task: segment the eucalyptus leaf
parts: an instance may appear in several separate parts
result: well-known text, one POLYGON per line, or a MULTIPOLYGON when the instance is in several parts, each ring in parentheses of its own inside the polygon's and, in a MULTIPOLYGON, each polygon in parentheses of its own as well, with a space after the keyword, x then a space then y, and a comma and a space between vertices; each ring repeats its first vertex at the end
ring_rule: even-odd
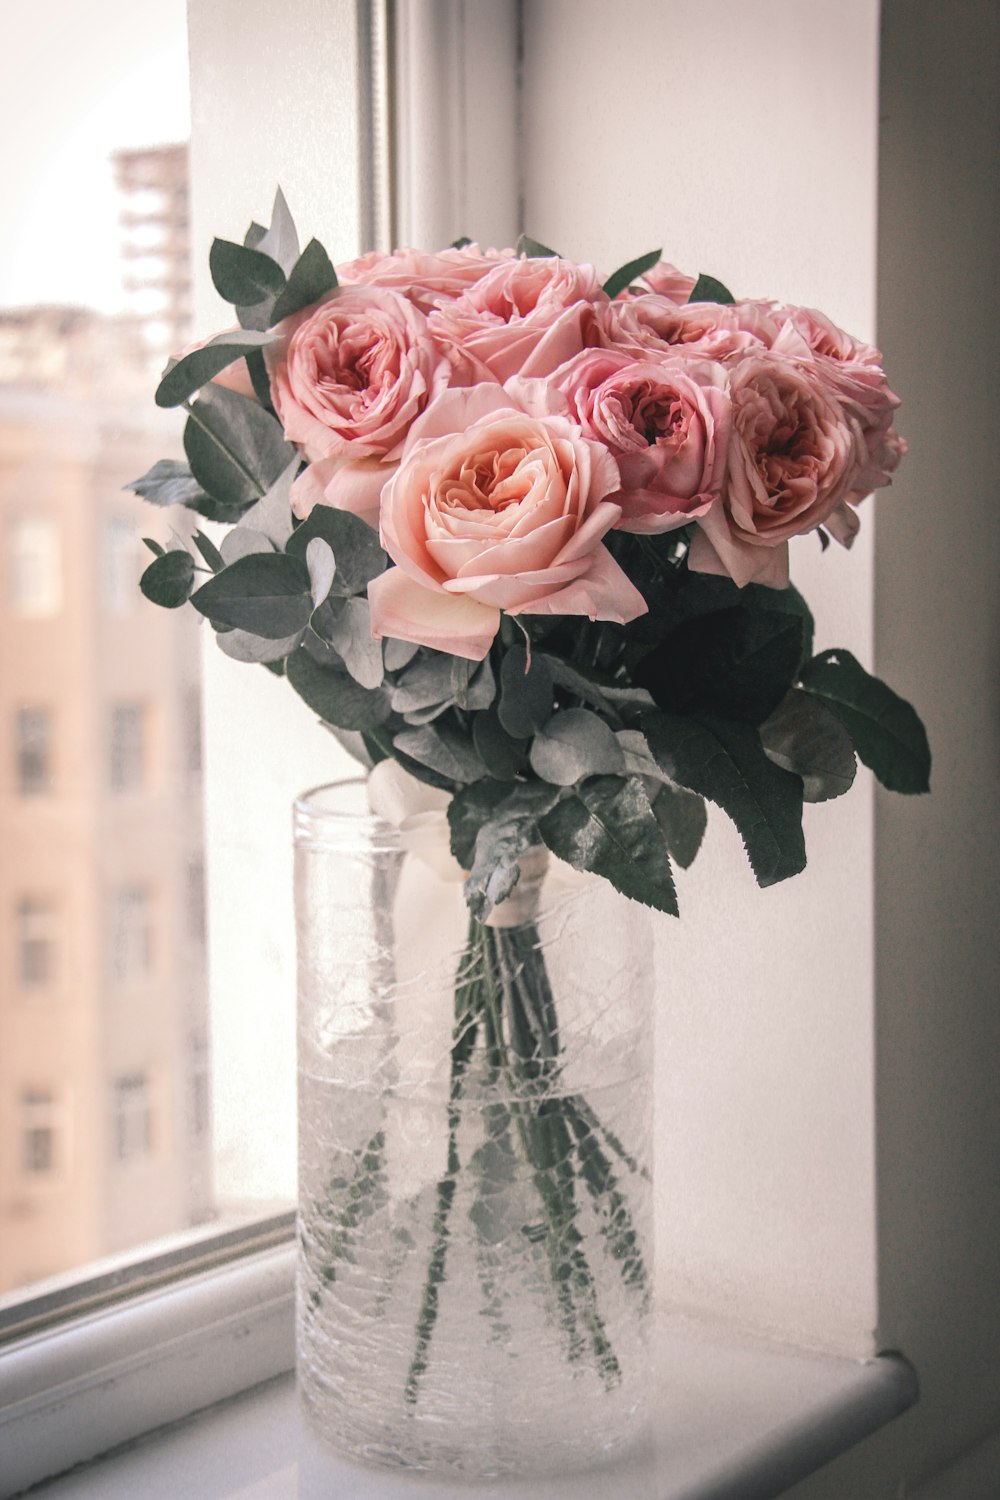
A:
POLYGON ((147 537, 143 537, 142 542, 156 557, 165 556, 165 550, 161 544, 153 538, 147 537))
POLYGON ((293 220, 283 193, 279 186, 276 192, 273 204, 270 225, 253 247, 276 261, 286 275, 290 275, 299 255, 299 241, 293 220))
POLYGON ((195 607, 215 623, 232 626, 274 640, 283 639, 305 628, 313 609, 307 568, 300 559, 276 553, 248 555, 237 560, 202 586, 191 598, 195 607))
POLYGON ((165 608, 177 608, 184 604, 191 595, 195 574, 194 560, 186 550, 170 550, 155 559, 143 572, 140 579, 140 588, 143 594, 154 603, 165 608))
POLYGON ((301 631, 283 639, 271 640, 241 629, 232 629, 219 632, 216 637, 217 644, 224 654, 239 662, 268 664, 287 658, 298 646, 302 637, 301 631))
POLYGON ((806 862, 802 825, 802 784, 799 778, 775 765, 765 754, 755 729, 739 722, 712 718, 695 719, 651 711, 642 718, 642 728, 656 760, 671 780, 719 805, 737 825, 758 884, 766 887, 800 872, 806 862))
POLYGON ((821 699, 845 726, 859 757, 888 789, 907 794, 929 792, 931 756, 925 728, 912 706, 892 691, 885 683, 865 671, 850 653, 839 648, 822 653, 806 664, 799 677, 803 689, 821 699))
POLYGON ((662 782, 667 778, 655 760, 642 732, 636 729, 623 729, 615 732, 615 737, 624 755, 626 772, 630 775, 637 775, 649 780, 662 782))
POLYGON ((407 714, 430 708, 442 708, 451 704, 459 692, 464 692, 477 666, 476 662, 433 650, 426 650, 399 675, 392 690, 392 704, 395 712, 407 714))
POLYGON ((158 407, 169 408, 182 404, 225 369, 248 352, 274 342, 277 334, 244 329, 236 329, 222 333, 170 365, 156 389, 154 399, 158 407))
POLYGON ((659 827, 640 779, 601 775, 585 781, 539 820, 539 830, 546 845, 555 855, 580 870, 591 871, 606 878, 625 896, 675 916, 678 910, 669 857, 659 827))
POLYGON ((570 786, 586 777, 603 774, 625 775, 625 755, 609 725, 592 711, 581 708, 572 708, 555 713, 536 734, 530 748, 530 761, 532 768, 541 779, 557 786, 570 786))
POLYGON ((219 386, 209 386, 191 407, 184 433, 184 447, 194 476, 208 494, 228 506, 246 509, 263 497, 296 457, 295 450, 285 441, 281 425, 256 402, 219 386))
POLYGON ((689 303, 706 302, 728 305, 735 302, 734 296, 722 282, 702 272, 698 277, 688 299, 689 303))
POLYGON ((820 698, 799 689, 793 689, 760 728, 761 741, 768 756, 778 765, 801 777, 805 802, 819 802, 840 796, 849 790, 855 778, 856 762, 852 739, 838 717, 820 698))
POLYGON ((303 645, 288 657, 286 668, 287 677, 295 691, 324 722, 337 728, 364 732, 374 730, 386 722, 391 713, 388 695, 383 688, 368 690, 359 685, 347 672, 324 666, 316 662, 303 645))
POLYGON ((534 655, 549 668, 553 682, 599 709, 611 722, 620 722, 620 710, 651 707, 654 701, 647 689, 632 685, 622 685, 600 674, 570 663, 559 656, 537 651, 534 655))
POLYGON ((468 734, 464 733, 446 716, 432 724, 402 731, 394 737, 394 748, 411 759, 427 766, 451 782, 462 784, 477 781, 485 775, 485 768, 468 734))
POLYGON ((386 670, 393 673, 402 671, 414 658, 421 649, 419 643, 402 641, 388 637, 383 640, 383 652, 386 670))
POLYGON ((314 237, 305 247, 289 274, 287 282, 274 304, 270 317, 271 325, 276 324, 291 314, 320 301, 327 293, 336 288, 338 284, 335 270, 325 249, 314 237))
POLYGON ((280 265, 260 250, 215 237, 210 250, 209 266, 213 284, 224 300, 236 306, 259 303, 276 297, 286 287, 286 276, 280 265))
POLYGON ((525 234, 521 234, 517 240, 516 249, 516 255, 531 258, 546 258, 553 257, 558 258, 558 252, 525 234))
POLYGON ((299 466, 298 458, 293 456, 262 497, 242 515, 241 524, 266 536, 279 550, 285 547, 292 534, 291 487, 299 466))
MULTIPOLYGON (((305 558, 310 580, 310 590, 314 605, 317 609, 328 597, 336 569, 336 564, 332 550, 327 542, 319 537, 314 537, 307 546, 305 558)), ((380 668, 379 681, 381 681, 381 653, 379 653, 379 664, 380 668)), ((376 686, 377 682, 365 685, 376 686)))
POLYGON ((634 259, 616 270, 605 282, 602 289, 612 301, 622 291, 658 263, 662 254, 662 249, 657 249, 634 259))
MULTIPOLYGON (((314 617, 314 626, 337 652, 352 677, 362 686, 368 689, 378 688, 383 683, 384 669, 380 643, 372 637, 370 611, 367 599, 357 597, 345 598, 331 596, 314 617)), ((326 547, 329 554, 328 545, 319 538, 314 538, 309 547, 326 547)))
POLYGON ((177 504, 195 509, 204 497, 202 489, 186 464, 177 460, 159 460, 147 473, 123 487, 151 503, 161 506, 177 504))
POLYGON ((498 708, 501 723, 508 733, 517 738, 530 736, 550 718, 553 706, 552 675, 546 662, 536 653, 530 659, 524 645, 514 644, 507 652, 502 661, 500 672, 500 698, 498 708))
POLYGON ((220 545, 220 552, 224 561, 227 566, 246 556, 257 554, 272 554, 275 550, 269 538, 260 532, 241 524, 235 527, 222 538, 220 545))
POLYGON ((350 513, 324 505, 315 505, 305 521, 294 530, 286 545, 288 555, 304 557, 307 546, 314 537, 320 537, 331 546, 336 560, 336 571, 331 591, 336 595, 345 597, 363 592, 370 581, 384 571, 389 559, 379 544, 377 534, 362 520, 350 513))
POLYGON ((473 712, 485 710, 491 706, 496 698, 497 686, 489 655, 478 664, 471 677, 455 689, 455 701, 458 707, 465 711, 473 712))
POLYGON ((192 537, 193 542, 205 562, 213 572, 220 572, 226 565, 225 561, 217 548, 210 538, 199 530, 195 530, 192 537))
POLYGON ((659 825, 671 857, 680 867, 686 869, 691 865, 700 847, 707 824, 707 812, 704 800, 699 796, 679 786, 665 784, 658 789, 652 804, 653 811, 659 825))

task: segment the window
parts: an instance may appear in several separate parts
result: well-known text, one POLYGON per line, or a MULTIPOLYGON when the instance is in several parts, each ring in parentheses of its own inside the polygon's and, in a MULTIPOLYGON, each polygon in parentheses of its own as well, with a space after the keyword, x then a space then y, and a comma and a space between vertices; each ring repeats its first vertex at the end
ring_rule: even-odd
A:
POLYGON ((21 1169, 25 1176, 36 1178, 52 1175, 57 1169, 57 1107, 54 1093, 43 1089, 25 1089, 20 1100, 21 1138, 21 1169))
POLYGON ((113 1137, 115 1158, 121 1162, 143 1159, 150 1154, 152 1142, 151 1113, 149 1082, 146 1074, 138 1072, 117 1077, 113 1084, 113 1137))
POLYGON ((102 578, 104 604, 108 612, 117 615, 130 614, 134 609, 138 599, 139 558, 135 525, 128 517, 115 516, 106 519, 103 533, 102 578))
POLYGON ((51 789, 52 713, 45 707, 20 707, 16 713, 15 725, 17 781, 18 793, 23 796, 43 794, 51 789))
POLYGON ((62 603, 60 540, 55 522, 48 517, 33 515, 14 518, 9 527, 9 597, 13 614, 26 618, 51 617, 58 613, 62 603))
POLYGON ((126 702, 113 705, 110 712, 109 741, 109 784, 112 793, 121 794, 141 790, 145 779, 145 710, 141 703, 126 702))
POLYGON ((17 922, 18 981, 22 990, 40 990, 51 985, 55 976, 57 947, 56 936, 57 915, 54 907, 49 901, 33 898, 24 898, 18 907, 17 922))
POLYGON ((126 984, 142 979, 150 972, 152 965, 152 934, 151 905, 149 893, 143 886, 121 888, 112 897, 111 972, 113 980, 118 984, 126 984))

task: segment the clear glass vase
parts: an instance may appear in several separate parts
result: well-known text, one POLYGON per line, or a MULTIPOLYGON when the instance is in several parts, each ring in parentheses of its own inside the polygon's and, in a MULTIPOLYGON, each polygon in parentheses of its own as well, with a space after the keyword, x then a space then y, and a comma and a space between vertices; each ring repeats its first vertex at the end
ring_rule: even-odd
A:
POLYGON ((311 1426, 337 1450, 364 1462, 471 1476, 564 1472, 594 1466, 641 1434, 650 1384, 652 1241, 652 971, 648 913, 599 880, 579 876, 538 849, 524 856, 520 883, 486 926, 468 916, 442 813, 401 830, 369 813, 363 780, 316 789, 295 804, 299 1009, 299 1203, 298 1368, 301 1393, 311 1426))

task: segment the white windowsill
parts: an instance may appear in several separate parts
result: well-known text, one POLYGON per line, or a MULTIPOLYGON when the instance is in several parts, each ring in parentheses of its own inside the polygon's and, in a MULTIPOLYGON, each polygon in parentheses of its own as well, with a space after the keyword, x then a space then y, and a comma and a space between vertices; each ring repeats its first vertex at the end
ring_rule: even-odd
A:
MULTIPOLYGON (((318 1444, 300 1424, 292 1376, 294 1247, 290 1244, 201 1275, 0 1351, 0 1500, 88 1459, 96 1460, 44 1486, 50 1500, 228 1500, 338 1500, 404 1500, 407 1495, 482 1495, 485 1487, 449 1487, 411 1475, 397 1476, 351 1466, 318 1444)), ((501 1483, 503 1497, 603 1499, 612 1483, 635 1500, 770 1500, 910 1406, 916 1398, 916 1378, 904 1359, 886 1356, 865 1363, 758 1345, 664 1315, 659 1332, 660 1370, 654 1440, 649 1451, 598 1475, 526 1484, 501 1483)))

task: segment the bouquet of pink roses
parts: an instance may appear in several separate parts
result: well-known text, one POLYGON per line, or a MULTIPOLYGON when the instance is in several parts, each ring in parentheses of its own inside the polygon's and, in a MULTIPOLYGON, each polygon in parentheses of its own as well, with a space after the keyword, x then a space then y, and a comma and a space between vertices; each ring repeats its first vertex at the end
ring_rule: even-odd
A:
MULTIPOLYGON (((464 871, 470 935, 455 986, 456 1028, 451 1058, 453 1111, 475 1048, 485 1044, 511 1089, 501 1109, 534 1170, 559 1304, 574 1349, 584 1329, 605 1380, 617 1378, 577 1225, 577 1180, 598 1203, 628 1285, 645 1288, 645 1268, 618 1177, 636 1164, 582 1098, 531 1099, 560 1073, 559 1036, 543 952, 530 929, 487 920, 516 887, 527 852, 541 847, 570 865, 605 878, 628 897, 676 915, 672 861, 686 867, 700 846, 708 798, 737 824, 757 882, 766 887, 804 868, 803 805, 848 791, 860 757, 889 789, 926 791, 931 757, 916 712, 842 649, 813 653, 813 619, 788 576, 789 539, 810 532, 850 546, 864 497, 889 480, 904 450, 880 356, 814 310, 734 297, 714 278, 685 276, 652 252, 606 277, 527 239, 499 253, 463 240, 440 252, 371 253, 336 269, 315 239, 302 250, 280 193, 269 228, 252 224, 243 244, 215 240, 211 274, 240 325, 183 354, 163 375, 156 402, 186 408, 185 462, 161 462, 131 487, 157 505, 179 504, 232 527, 218 544, 201 531, 157 555, 140 582, 146 596, 167 608, 190 602, 210 623, 225 654, 278 673, 366 767, 392 756, 406 772, 446 794, 452 853, 464 871)), ((407 1394, 414 1401, 433 1329, 458 1155, 451 1111, 448 1177, 441 1183, 432 1257, 407 1394)), ((381 1169, 380 1138, 369 1143, 345 1226, 381 1169)))

